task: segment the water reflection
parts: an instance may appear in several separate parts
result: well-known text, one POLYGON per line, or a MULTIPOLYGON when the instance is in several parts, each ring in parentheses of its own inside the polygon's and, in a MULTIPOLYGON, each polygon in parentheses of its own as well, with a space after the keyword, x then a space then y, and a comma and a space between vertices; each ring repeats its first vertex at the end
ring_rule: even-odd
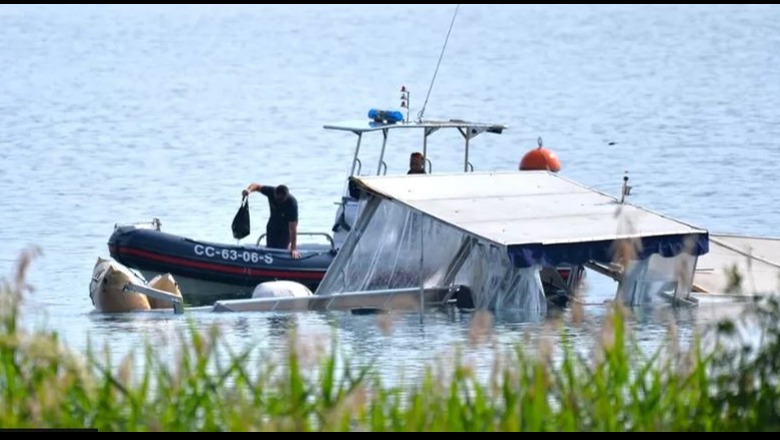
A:
POLYGON ((287 314, 281 315, 281 314, 265 318, 269 329, 269 336, 272 337, 285 338, 289 337, 289 331, 298 327, 297 317, 293 314, 287 314))
MULTIPOLYGON (((479 378, 487 378, 495 362, 505 359, 518 347, 530 356, 545 355, 558 363, 566 346, 587 358, 592 357, 605 333, 612 331, 609 316, 611 304, 591 303, 556 311, 552 309, 543 317, 513 311, 494 314, 460 310, 450 307, 427 310, 422 317, 417 312, 397 312, 368 315, 355 315, 348 312, 254 313, 211 313, 199 311, 176 315, 171 313, 83 314, 72 319, 89 319, 95 338, 89 339, 94 349, 109 345, 114 359, 131 352, 137 355, 146 343, 153 345, 158 359, 170 365, 181 352, 181 343, 191 346, 186 337, 190 327, 204 332, 213 327, 218 328, 224 345, 221 358, 250 349, 249 368, 265 368, 269 364, 286 365, 289 347, 295 348, 308 372, 316 370, 323 355, 335 347, 338 359, 347 360, 354 366, 372 366, 388 384, 397 384, 417 378, 428 368, 448 375, 457 359, 474 367, 479 378)), ((665 304, 655 304, 627 309, 626 327, 647 354, 659 349, 679 347, 684 349, 703 327, 713 325, 721 318, 739 316, 745 305, 738 302, 702 300, 697 308, 672 307, 665 304)), ((142 358, 135 361, 140 368, 142 358)))

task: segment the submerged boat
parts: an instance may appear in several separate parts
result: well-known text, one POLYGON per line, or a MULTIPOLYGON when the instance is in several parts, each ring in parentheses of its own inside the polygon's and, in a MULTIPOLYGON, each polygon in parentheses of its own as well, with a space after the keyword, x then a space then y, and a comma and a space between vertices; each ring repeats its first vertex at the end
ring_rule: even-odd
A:
POLYGON ((437 174, 420 180, 415 176, 377 176, 352 178, 362 214, 314 295, 296 298, 264 298, 218 301, 212 309, 219 312, 334 310, 380 311, 434 307, 455 302, 464 308, 516 313, 529 317, 544 315, 550 302, 544 279, 545 272, 555 274, 562 268, 593 264, 621 266, 625 274, 619 277, 616 299, 633 306, 656 301, 690 302, 692 280, 698 259, 709 251, 708 231, 653 212, 579 184, 548 171, 437 174))
MULTIPOLYGON (((111 257, 130 268, 138 270, 149 279, 160 273, 171 273, 181 286, 185 301, 191 305, 211 304, 218 300, 250 298, 255 287, 262 282, 282 280, 298 282, 315 292, 360 217, 361 206, 353 177, 368 176, 384 176, 388 174, 388 150, 395 152, 400 150, 388 148, 389 134, 418 129, 422 132, 422 142, 419 151, 425 161, 425 174, 412 177, 424 179, 434 174, 433 163, 428 156, 430 135, 443 130, 457 131, 464 141, 463 156, 456 174, 466 174, 474 171, 470 148, 474 138, 483 133, 501 134, 507 127, 501 124, 473 122, 458 119, 409 121, 408 112, 405 119, 401 112, 372 109, 368 113, 368 118, 324 125, 323 129, 356 134, 357 140, 347 181, 337 208, 333 228, 328 232, 298 232, 301 259, 293 259, 287 251, 269 248, 263 245, 264 233, 252 244, 234 244, 206 242, 162 231, 156 218, 150 225, 116 225, 108 243, 111 257), (371 133, 381 133, 382 137, 377 160, 372 171, 363 174, 363 160, 377 157, 377 151, 366 152, 362 141, 371 133), (324 237, 328 243, 303 242, 304 238, 324 237)), ((585 274, 583 266, 565 264, 552 271, 547 268, 543 274, 544 287, 551 295, 573 289, 585 274)), ((401 157, 404 164, 413 150, 409 150, 407 141, 403 140, 401 154, 394 157, 396 164, 401 157)), ((394 170, 390 174, 407 175, 407 168, 394 170)), ((451 156, 451 151, 444 151, 445 155, 451 156)))

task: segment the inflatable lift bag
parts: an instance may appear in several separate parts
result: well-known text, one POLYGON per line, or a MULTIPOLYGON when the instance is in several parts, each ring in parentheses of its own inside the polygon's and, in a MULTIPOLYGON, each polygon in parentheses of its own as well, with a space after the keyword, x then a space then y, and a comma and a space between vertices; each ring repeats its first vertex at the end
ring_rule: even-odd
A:
POLYGON ((233 237, 239 240, 246 237, 250 234, 250 216, 248 202, 248 197, 243 197, 241 205, 232 222, 232 229, 233 237))

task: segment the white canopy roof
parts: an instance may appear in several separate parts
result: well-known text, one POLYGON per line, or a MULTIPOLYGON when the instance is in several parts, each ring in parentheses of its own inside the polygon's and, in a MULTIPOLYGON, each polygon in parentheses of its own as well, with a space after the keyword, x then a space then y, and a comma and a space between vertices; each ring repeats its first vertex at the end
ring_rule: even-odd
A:
MULTIPOLYGON (((527 252, 538 252, 540 246, 597 243, 603 244, 622 238, 658 238, 649 242, 652 252, 676 254, 683 245, 682 239, 695 234, 698 241, 696 255, 707 252, 707 231, 628 203, 621 204, 618 199, 546 171, 517 171, 508 172, 352 177, 361 189, 395 200, 413 209, 499 245, 528 247, 527 252)), ((586 253, 593 253, 593 249, 584 249, 586 253)))
POLYGON ((419 122, 415 121, 391 123, 377 122, 367 119, 360 119, 356 120, 344 121, 337 123, 323 125, 324 129, 349 131, 359 133, 377 131, 385 129, 412 129, 417 128, 430 129, 453 128, 471 128, 499 134, 508 127, 501 124, 474 122, 454 119, 450 120, 426 120, 419 122))

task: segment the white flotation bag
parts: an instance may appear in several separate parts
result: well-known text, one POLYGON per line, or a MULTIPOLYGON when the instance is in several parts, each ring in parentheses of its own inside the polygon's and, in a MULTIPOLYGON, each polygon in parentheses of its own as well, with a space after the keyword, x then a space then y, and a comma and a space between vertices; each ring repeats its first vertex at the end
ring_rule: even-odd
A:
POLYGON ((149 301, 145 295, 129 291, 123 291, 124 286, 129 283, 144 285, 145 281, 116 261, 99 257, 94 267, 92 277, 89 288, 90 292, 90 297, 96 310, 102 313, 123 313, 142 310, 147 310, 151 308, 149 301))
POLYGON ((278 281, 271 281, 262 283, 256 286, 253 292, 252 298, 271 298, 294 297, 303 297, 312 296, 312 293, 309 288, 302 284, 293 281, 282 280, 278 281))
MULTIPOLYGON (((148 283, 148 287, 154 288, 163 291, 167 292, 180 298, 182 297, 178 284, 170 273, 157 275, 148 283)), ((152 309, 173 309, 173 302, 162 300, 152 297, 147 297, 147 298, 152 309)))

